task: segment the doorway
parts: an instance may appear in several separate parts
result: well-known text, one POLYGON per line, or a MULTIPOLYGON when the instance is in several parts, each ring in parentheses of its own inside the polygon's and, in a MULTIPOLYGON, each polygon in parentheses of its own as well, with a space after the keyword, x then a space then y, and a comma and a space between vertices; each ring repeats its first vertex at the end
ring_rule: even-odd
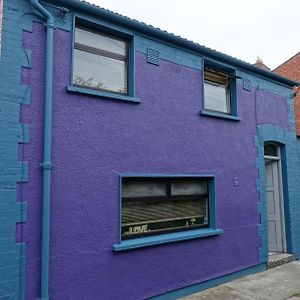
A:
POLYGON ((279 253, 286 252, 286 239, 285 232, 284 209, 284 203, 282 183, 282 176, 281 165, 280 148, 277 144, 271 143, 265 143, 264 148, 265 172, 265 182, 266 192, 267 210, 268 232, 268 242, 269 252, 275 252, 279 253))

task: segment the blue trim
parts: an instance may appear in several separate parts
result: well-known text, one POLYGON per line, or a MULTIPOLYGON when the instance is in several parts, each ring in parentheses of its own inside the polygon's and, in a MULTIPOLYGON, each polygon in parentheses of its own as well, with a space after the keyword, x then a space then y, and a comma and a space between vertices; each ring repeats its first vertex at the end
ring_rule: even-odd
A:
POLYGON ((186 296, 217 286, 237 279, 242 277, 256 273, 266 271, 266 264, 260 264, 246 269, 229 274, 221 276, 217 278, 206 281, 186 287, 172 291, 156 296, 150 298, 148 299, 155 300, 171 300, 186 296))
POLYGON ((112 245, 113 251, 121 251, 133 249, 150 246, 158 245, 175 242, 186 240, 211 236, 223 234, 223 230, 217 229, 216 212, 216 189, 215 176, 206 174, 171 174, 139 173, 121 173, 119 183, 120 194, 119 217, 119 243, 112 245), (121 236, 121 230, 122 202, 122 179, 130 177, 142 177, 163 178, 167 177, 172 178, 199 178, 208 180, 209 198, 209 220, 210 228, 197 229, 193 230, 172 233, 162 234, 157 235, 153 236, 122 241, 121 236))
POLYGON ((99 96, 107 100, 114 100, 130 102, 139 103, 141 100, 135 97, 135 36, 129 32, 114 28, 113 26, 107 25, 109 24, 104 25, 97 20, 97 21, 91 19, 78 14, 73 16, 72 29, 72 55, 71 78, 70 77, 71 83, 67 88, 68 91, 73 92, 91 95, 94 96, 99 96), (125 39, 128 45, 128 69, 127 73, 128 95, 99 90, 91 89, 87 87, 77 87, 73 85, 74 57, 75 31, 76 21, 88 27, 120 38, 125 39))
POLYGON ((67 91, 75 93, 83 94, 91 96, 95 96, 100 97, 106 100, 117 101, 127 102, 137 104, 141 102, 142 101, 138 98, 120 94, 106 92, 98 90, 91 89, 78 87, 74 86, 67 86, 67 91))
POLYGON ((214 177, 208 181, 209 197, 209 221, 210 229, 218 230, 217 228, 216 209, 216 181, 214 177))
MULTIPOLYGON (((97 16, 100 19, 108 20, 113 23, 126 27, 148 36, 170 43, 177 48, 183 48, 187 51, 189 50, 195 52, 208 58, 217 60, 223 63, 231 64, 236 67, 242 68, 247 71, 255 74, 278 82, 289 87, 299 85, 299 83, 295 81, 287 79, 269 71, 264 70, 243 61, 222 53, 200 45, 188 40, 153 27, 120 15, 91 4, 78 0, 73 0, 68 2, 69 6, 81 12, 97 16)), ((61 3, 62 5, 66 5, 65 0, 57 0, 53 2, 61 3)))
POLYGON ((287 251, 294 254, 298 258, 300 254, 300 242, 298 238, 300 223, 297 213, 299 209, 299 200, 298 202, 299 190, 298 179, 299 173, 297 168, 296 145, 296 137, 294 129, 290 132, 287 132, 277 126, 265 125, 257 126, 257 135, 254 139, 258 154, 256 164, 259 176, 256 184, 259 195, 259 201, 257 205, 257 210, 260 215, 261 224, 258 225, 258 233, 262 241, 262 245, 259 250, 259 256, 261 264, 268 261, 268 238, 267 215, 267 205, 265 185, 265 173, 264 150, 264 142, 275 142, 281 144, 282 164, 282 173, 284 200, 285 216, 287 251))
POLYGON ((0 178, 0 299, 16 299, 21 300, 25 299, 25 278, 26 274, 25 270, 26 250, 24 236, 24 227, 23 223, 27 221, 27 202, 22 198, 24 195, 18 192, 23 190, 23 184, 28 181, 28 163, 23 160, 23 151, 26 147, 25 143, 29 143, 29 126, 22 123, 21 116, 21 104, 29 104, 30 100, 30 87, 26 85, 21 85, 21 79, 22 67, 27 68, 31 68, 31 50, 25 49, 22 42, 24 37, 22 27, 24 18, 23 17, 31 12, 31 8, 28 4, 28 0, 20 0, 16 1, 0 1, 3 8, 2 15, 3 20, 1 36, 2 38, 0 68, 0 143, 1 147, 0 166, 1 173, 0 178), (20 243, 16 243, 16 237, 21 239, 20 243), (16 223, 20 223, 17 230, 16 229, 16 223), (19 144, 23 144, 21 149, 19 144), (17 232, 21 234, 16 235, 17 232))
POLYGON ((241 121, 242 119, 238 117, 232 115, 226 114, 221 113, 212 111, 211 111, 204 110, 199 112, 200 115, 209 117, 218 118, 230 121, 241 121))
POLYGON ((223 230, 218 229, 204 228, 206 229, 201 229, 172 233, 166 234, 162 234, 155 236, 140 238, 129 240, 121 241, 120 244, 115 244, 112 246, 114 251, 121 251, 140 248, 143 247, 158 245, 176 242, 193 239, 206 237, 218 235, 223 234, 223 230))

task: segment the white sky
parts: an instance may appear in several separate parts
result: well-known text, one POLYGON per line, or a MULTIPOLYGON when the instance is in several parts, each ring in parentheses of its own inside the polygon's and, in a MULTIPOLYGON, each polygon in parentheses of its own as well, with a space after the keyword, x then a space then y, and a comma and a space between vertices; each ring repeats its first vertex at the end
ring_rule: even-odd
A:
POLYGON ((86 0, 102 7, 146 23, 188 39, 253 64, 258 55, 267 66, 273 69, 300 51, 300 31, 299 0, 197 0, 86 0))

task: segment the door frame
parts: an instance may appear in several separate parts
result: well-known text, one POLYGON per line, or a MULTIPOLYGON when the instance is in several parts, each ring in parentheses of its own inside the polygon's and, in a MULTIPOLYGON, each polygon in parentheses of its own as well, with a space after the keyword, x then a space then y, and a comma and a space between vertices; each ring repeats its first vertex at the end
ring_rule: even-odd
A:
MULTIPOLYGON (((285 207, 284 203, 285 199, 284 200, 283 184, 282 167, 281 156, 282 148, 278 143, 270 141, 271 142, 264 142, 264 147, 266 144, 274 146, 277 148, 277 154, 276 156, 264 155, 264 160, 265 164, 267 159, 273 162, 277 162, 278 181, 279 199, 280 219, 282 242, 282 252, 285 253, 287 252, 286 227, 285 229, 285 207)), ((267 244, 268 250, 269 253, 269 243, 267 244)))

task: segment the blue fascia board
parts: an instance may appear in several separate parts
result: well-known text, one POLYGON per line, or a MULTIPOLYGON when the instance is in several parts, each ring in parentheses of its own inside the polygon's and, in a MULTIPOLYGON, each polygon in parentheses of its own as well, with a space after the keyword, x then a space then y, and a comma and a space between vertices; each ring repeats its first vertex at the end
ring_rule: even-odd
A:
POLYGON ((198 229, 180 232, 165 234, 149 237, 140 238, 129 240, 122 241, 118 244, 115 244, 112 246, 114 251, 121 251, 135 249, 150 246, 152 246, 176 242, 192 239, 207 237, 212 236, 219 235, 223 234, 223 230, 219 229, 206 228, 204 229, 198 229))
MULTIPOLYGON (((68 6, 79 11, 94 15, 125 27, 130 28, 145 35, 147 35, 162 40, 166 41, 172 44, 198 53, 205 56, 210 59, 215 59, 249 71, 257 75, 265 77, 291 87, 300 85, 300 83, 278 75, 269 71, 264 70, 238 59, 209 48, 175 35, 138 21, 129 18, 84 1, 76 0, 72 0, 68 2, 68 6)), ((50 2, 55 2, 63 6, 67 5, 65 0, 50 0, 50 2)))

